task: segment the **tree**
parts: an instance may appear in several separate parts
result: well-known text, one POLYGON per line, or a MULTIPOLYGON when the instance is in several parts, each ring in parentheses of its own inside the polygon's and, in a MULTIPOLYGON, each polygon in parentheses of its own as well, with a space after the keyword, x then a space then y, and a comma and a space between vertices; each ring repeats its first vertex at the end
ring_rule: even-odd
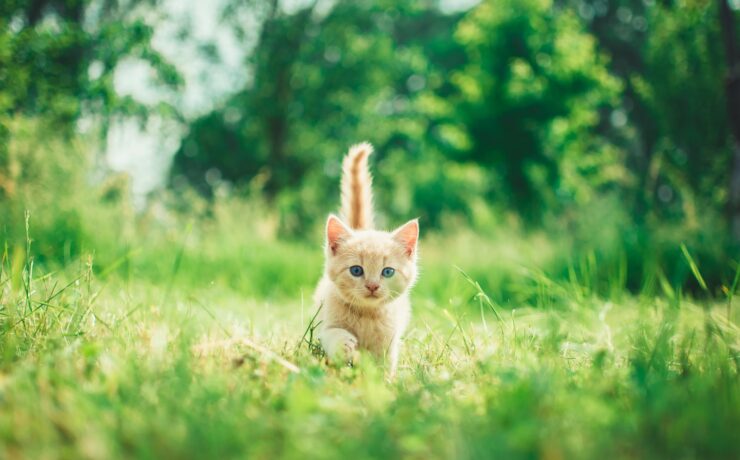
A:
POLYGON ((460 22, 455 36, 467 51, 468 63, 462 70, 453 74, 452 80, 460 91, 459 115, 472 143, 468 158, 488 166, 494 181, 493 195, 500 200, 509 200, 510 207, 536 220, 547 209, 557 209, 564 201, 588 201, 594 188, 626 180, 619 153, 596 134, 597 127, 604 122, 603 116, 615 107, 621 88, 620 82, 608 72, 604 56, 597 50, 595 41, 583 28, 577 17, 570 11, 557 8, 548 0, 482 2, 460 22))
POLYGON ((727 105, 727 112, 732 138, 731 142, 733 155, 731 165, 728 206, 733 238, 740 243, 740 49, 735 31, 735 19, 729 4, 727 0, 720 0, 720 20, 722 31, 723 46, 725 50, 727 73, 725 81, 725 90, 727 105))
POLYGON ((378 174, 377 187, 395 190, 394 195, 378 193, 379 207, 391 215, 418 212, 426 219, 436 223, 445 211, 454 208, 464 212, 463 195, 476 194, 477 187, 452 174, 453 180, 444 182, 449 129, 440 137, 437 129, 452 112, 450 105, 439 96, 447 83, 445 76, 464 55, 448 35, 460 15, 443 15, 430 1, 380 2, 339 1, 327 11, 316 12, 312 6, 290 13, 277 8, 267 10, 255 50, 246 64, 252 77, 245 87, 212 113, 194 121, 173 162, 173 184, 179 176, 209 194, 215 181, 239 186, 258 182, 274 204, 283 210, 283 228, 293 232, 331 209, 336 200, 340 158, 351 144, 365 139, 374 142, 377 152, 372 159, 384 173, 378 174))
POLYGON ((144 19, 146 8, 152 8, 151 4, 140 1, 122 2, 115 0, 17 0, 0 3, 0 197, 9 190, 14 180, 9 169, 7 146, 10 120, 16 117, 30 117, 41 118, 51 125, 52 130, 62 135, 71 135, 76 122, 82 115, 99 116, 105 121, 113 114, 146 116, 151 108, 142 105, 128 97, 119 97, 114 90, 113 77, 117 65, 124 58, 136 58, 147 62, 153 69, 159 82, 171 86, 179 85, 181 79, 176 69, 151 47, 152 27, 144 19))

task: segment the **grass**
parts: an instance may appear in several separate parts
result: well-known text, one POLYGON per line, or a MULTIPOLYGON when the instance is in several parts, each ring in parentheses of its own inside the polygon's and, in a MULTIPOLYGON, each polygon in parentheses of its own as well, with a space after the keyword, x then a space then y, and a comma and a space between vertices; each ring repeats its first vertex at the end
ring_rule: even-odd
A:
MULTIPOLYGON (((536 269, 522 270, 524 262, 550 257, 548 250, 502 250, 496 263, 480 257, 482 240, 436 236, 423 242, 422 278, 414 294, 414 318, 405 342, 398 379, 388 383, 381 366, 365 355, 352 367, 327 365, 305 339, 315 308, 309 300, 321 263, 320 250, 295 243, 241 240, 230 248, 230 257, 210 246, 214 240, 180 232, 169 247, 156 254, 144 249, 126 256, 125 270, 119 260, 97 268, 93 258, 85 255, 52 272, 34 266, 30 237, 22 250, 5 249, 0 272, 0 458, 388 458, 594 458, 737 458, 740 453, 737 429, 740 424, 740 337, 737 308, 732 305, 738 274, 724 299, 694 301, 671 289, 660 295, 635 296, 613 289, 599 296, 583 267, 573 267, 573 275, 561 282, 536 269), (514 289, 499 289, 507 281, 520 284, 514 289)), ((686 247, 681 247, 691 271, 700 277, 700 268, 686 247)))

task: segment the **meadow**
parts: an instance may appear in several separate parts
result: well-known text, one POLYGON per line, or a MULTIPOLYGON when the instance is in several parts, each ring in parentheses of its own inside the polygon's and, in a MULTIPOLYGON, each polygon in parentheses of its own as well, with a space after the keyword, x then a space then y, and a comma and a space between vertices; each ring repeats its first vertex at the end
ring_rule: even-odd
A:
POLYGON ((736 0, 357 0, 301 1, 14 0, 0 3, 0 460, 9 459, 372 458, 451 459, 739 459, 740 451, 740 125, 740 3, 736 0), (341 158, 353 143, 371 141, 376 223, 389 229, 418 216, 421 228, 419 281, 412 293, 413 314, 395 379, 388 379, 384 363, 364 354, 351 364, 327 362, 315 337, 317 308, 310 299, 322 271, 325 216, 338 210, 341 158))
MULTIPOLYGON (((388 381, 382 364, 364 355, 352 366, 327 364, 313 336, 315 307, 309 299, 323 263, 319 234, 315 245, 260 236, 256 228, 238 228, 234 220, 186 225, 159 240, 145 238, 121 257, 99 267, 92 252, 54 266, 34 263, 33 219, 30 215, 28 240, 22 248, 5 245, 1 271, 0 458, 595 458, 738 458, 740 413, 738 312, 732 300, 739 278, 725 288, 726 296, 686 295, 664 280, 633 294, 589 268, 599 264, 595 256, 573 263, 566 279, 547 275, 548 258, 561 258, 554 243, 536 235, 518 237, 502 228, 482 237, 469 231, 427 233, 421 244, 421 277, 413 296, 413 320, 406 338, 397 379, 388 381)), ((702 269, 686 247, 682 262, 699 281, 702 269)))

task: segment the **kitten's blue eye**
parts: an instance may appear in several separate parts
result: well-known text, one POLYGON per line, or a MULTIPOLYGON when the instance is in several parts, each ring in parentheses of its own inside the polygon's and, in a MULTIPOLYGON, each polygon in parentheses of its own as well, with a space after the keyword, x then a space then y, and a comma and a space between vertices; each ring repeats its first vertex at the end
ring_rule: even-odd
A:
POLYGON ((389 278, 393 276, 395 272, 395 269, 390 267, 387 267, 383 269, 381 273, 383 277, 389 278))
POLYGON ((352 275, 356 277, 362 276, 364 272, 363 268, 358 265, 356 265, 351 267, 350 266, 349 270, 352 275))

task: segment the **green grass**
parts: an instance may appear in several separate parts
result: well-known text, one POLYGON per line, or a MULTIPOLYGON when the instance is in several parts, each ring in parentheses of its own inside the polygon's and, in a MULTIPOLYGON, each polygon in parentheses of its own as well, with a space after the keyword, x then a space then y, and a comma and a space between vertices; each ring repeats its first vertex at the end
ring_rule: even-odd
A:
MULTIPOLYGON (((0 458, 357 458, 715 458, 737 458, 740 452, 737 430, 740 425, 740 333, 731 294, 737 286, 727 286, 727 298, 695 301, 667 288, 664 294, 633 296, 615 286, 599 296, 586 267, 574 266, 572 277, 557 281, 535 267, 557 254, 542 243, 539 248, 492 243, 466 236, 429 238, 423 242, 422 277, 414 295, 414 316, 403 350, 398 379, 387 383, 382 367, 366 355, 353 367, 329 366, 301 339, 315 310, 309 299, 321 267, 321 250, 296 243, 240 238, 224 249, 224 242, 180 231, 158 252, 146 246, 100 268, 87 256, 50 272, 32 265, 33 247, 5 250, 0 273, 0 458), (482 257, 482 244, 497 260, 482 257)), ((701 272, 687 248, 682 248, 693 271, 701 272)))

